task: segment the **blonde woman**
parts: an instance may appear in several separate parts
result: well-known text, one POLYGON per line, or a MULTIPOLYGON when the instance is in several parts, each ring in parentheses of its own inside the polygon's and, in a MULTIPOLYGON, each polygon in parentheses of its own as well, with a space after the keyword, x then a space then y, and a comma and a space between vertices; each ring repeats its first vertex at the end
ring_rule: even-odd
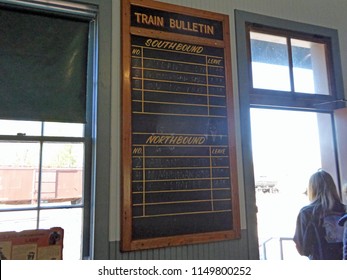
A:
POLYGON ((342 238, 343 234, 342 227, 338 226, 338 220, 342 217, 345 212, 345 208, 341 201, 335 184, 331 175, 327 172, 323 170, 319 170, 310 177, 307 193, 310 201, 310 204, 302 208, 298 214, 295 234, 293 239, 300 255, 306 256, 310 259, 315 260, 342 260, 342 246, 343 248, 342 238))

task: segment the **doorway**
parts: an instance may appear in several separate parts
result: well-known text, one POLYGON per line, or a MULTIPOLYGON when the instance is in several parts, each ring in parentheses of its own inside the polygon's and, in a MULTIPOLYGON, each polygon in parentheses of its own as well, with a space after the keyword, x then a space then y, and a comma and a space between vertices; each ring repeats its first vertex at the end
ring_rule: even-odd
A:
POLYGON ((309 178, 312 174, 320 168, 327 170, 334 178, 338 184, 333 135, 332 114, 302 111, 267 109, 251 108, 252 153, 253 157, 257 212, 259 245, 259 259, 270 260, 280 259, 291 260, 303 258, 297 252, 292 238, 294 234, 297 215, 301 207, 309 203, 305 193, 309 178))

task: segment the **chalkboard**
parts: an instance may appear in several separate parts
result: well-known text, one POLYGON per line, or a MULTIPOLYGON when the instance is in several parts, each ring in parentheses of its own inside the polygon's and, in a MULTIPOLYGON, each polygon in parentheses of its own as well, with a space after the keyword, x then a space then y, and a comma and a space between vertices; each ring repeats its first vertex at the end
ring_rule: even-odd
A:
MULTIPOLYGON (((225 26, 225 15, 221 21, 204 18, 199 22, 199 17, 190 15, 186 16, 160 11, 161 3, 151 2, 156 8, 141 7, 135 0, 125 6, 125 16, 131 14, 129 24, 136 27, 132 32, 127 30, 129 43, 124 45, 124 57, 129 56, 124 70, 123 85, 129 85, 123 92, 123 119, 129 120, 123 122, 123 164, 123 217, 122 246, 123 250, 133 250, 239 237, 239 217, 237 190, 235 152, 233 147, 234 139, 232 124, 229 80, 228 71, 230 60, 226 58, 227 43, 217 47, 209 41, 211 36, 222 39, 221 31, 225 26), (162 31, 171 28, 176 30, 178 26, 165 27, 165 19, 181 18, 181 25, 192 32, 201 34, 205 41, 186 38, 187 29, 174 40, 162 31), (204 34, 208 27, 220 26, 217 33, 204 34), (159 33, 148 33, 150 27, 159 33), (184 25, 182 18, 190 22, 184 25)), ((198 11, 189 9, 190 13, 200 14, 198 11)))

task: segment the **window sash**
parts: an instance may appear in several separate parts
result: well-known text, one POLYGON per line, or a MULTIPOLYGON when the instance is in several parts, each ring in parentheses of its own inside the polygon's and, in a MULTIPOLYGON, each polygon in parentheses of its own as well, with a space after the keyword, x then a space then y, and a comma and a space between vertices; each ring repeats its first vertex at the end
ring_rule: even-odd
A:
POLYGON ((258 88, 253 86, 252 82, 249 83, 249 92, 250 104, 256 106, 261 106, 266 105, 293 108, 302 108, 329 111, 345 106, 341 102, 337 102, 341 93, 337 91, 334 76, 334 69, 332 51, 331 39, 327 36, 321 36, 283 29, 279 29, 252 23, 246 23, 248 58, 248 66, 250 77, 250 81, 253 81, 252 57, 251 40, 251 32, 267 35, 278 36, 286 38, 286 42, 288 51, 288 77, 290 85, 288 90, 281 90, 273 88, 258 88), (326 62, 326 85, 327 90, 322 94, 322 92, 315 93, 295 91, 296 84, 295 83, 295 77, 297 74, 293 69, 292 41, 305 41, 324 45, 325 55, 322 59, 326 62))

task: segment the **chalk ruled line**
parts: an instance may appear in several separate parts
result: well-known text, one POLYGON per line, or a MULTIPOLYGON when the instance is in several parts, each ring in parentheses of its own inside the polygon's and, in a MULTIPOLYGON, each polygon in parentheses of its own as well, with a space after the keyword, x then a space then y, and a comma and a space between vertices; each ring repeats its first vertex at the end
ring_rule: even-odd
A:
MULTIPOLYGON (((153 93, 170 94, 185 95, 194 96, 207 97, 207 93, 199 93, 185 92, 164 90, 148 89, 136 88, 132 88, 133 91, 145 92, 153 93)), ((225 98, 225 95, 208 94, 209 97, 220 98, 225 98)))
POLYGON ((142 188, 143 188, 142 192, 143 210, 142 209, 144 216, 146 213, 146 204, 145 206, 146 200, 146 181, 147 183, 146 176, 146 168, 145 155, 146 157, 145 150, 147 149, 143 148, 142 149, 143 156, 142 163, 143 167, 141 168, 142 172, 143 181, 142 184, 142 188))
MULTIPOLYGON (((144 182, 148 183, 153 182, 164 182, 171 181, 169 182, 182 181, 192 181, 209 180, 210 182, 211 178, 212 177, 203 177, 199 178, 195 177, 196 178, 188 178, 172 179, 168 178, 164 179, 151 180, 147 180, 144 182)), ((230 180, 230 177, 213 177, 213 180, 230 180)), ((144 180, 134 180, 131 182, 136 183, 143 183, 144 181, 144 180)))
MULTIPOLYGON (((193 66, 191 65, 203 68, 206 66, 206 63, 190 62, 188 61, 178 60, 164 59, 156 58, 140 56, 132 56, 132 59, 141 59, 141 57, 143 57, 144 60, 148 60, 162 62, 174 64, 179 64, 193 66)), ((221 66, 208 64, 208 67, 210 67, 224 70, 224 66, 221 66)), ((182 73, 192 73, 187 71, 186 71, 182 71, 182 73)), ((203 75, 206 73, 200 73, 199 74, 203 75)), ((224 78, 224 76, 221 75, 219 76, 224 78)), ((168 69, 166 70, 171 71, 172 70, 168 69)), ((156 69, 158 68, 154 68, 152 69, 156 69)), ((165 72, 165 69, 163 69, 164 70, 165 72)), ((193 73, 196 74, 198 73, 193 73)))
MULTIPOLYGON (((191 192, 210 192, 210 187, 202 189, 179 189, 171 190, 173 189, 167 190, 162 190, 146 191, 146 194, 171 193, 191 192)), ((224 188, 215 188, 212 190, 217 191, 230 191, 230 188, 226 187, 224 188)), ((141 194, 144 192, 142 191, 135 191, 131 193, 134 194, 141 194)))
POLYGON ((147 81, 158 82, 174 84, 178 84, 191 85, 205 87, 210 87, 223 88, 224 90, 225 86, 223 85, 219 85, 204 83, 194 83, 182 81, 170 80, 164 80, 148 78, 132 77, 133 80, 142 80, 147 81))
POLYGON ((133 99, 132 101, 134 102, 152 104, 156 104, 169 105, 182 106, 199 107, 216 108, 227 108, 226 106, 220 105, 201 104, 185 103, 169 102, 155 101, 143 100, 139 100, 133 99))
POLYGON ((173 133, 157 132, 133 132, 133 134, 138 135, 154 135, 152 134, 159 135, 164 135, 177 136, 175 135, 182 136, 210 136, 223 137, 227 137, 227 135, 225 134, 214 134, 212 135, 192 133, 178 133, 180 134, 175 133, 171 134, 173 133))
MULTIPOLYGON (((229 169, 229 166, 199 166, 195 167, 163 167, 151 168, 145 167, 146 171, 159 170, 157 171, 166 170, 194 170, 211 169, 229 169)), ((140 168, 133 168, 133 170, 138 171, 145 169, 142 167, 138 167, 140 168)))
POLYGON ((154 214, 143 216, 133 216, 134 219, 145 218, 159 217, 172 216, 192 215, 203 214, 220 213, 232 212, 231 208, 226 210, 217 210, 211 211, 213 210, 208 211, 204 211, 188 212, 169 213, 165 214, 154 214))
MULTIPOLYGON (((167 69, 155 68, 148 67, 132 66, 132 69, 134 69, 146 71, 151 71, 169 73, 173 73, 177 74, 190 75, 197 76, 206 77, 206 73, 200 73, 184 71, 180 71, 167 69)), ((214 77, 224 79, 224 76, 220 75, 212 74, 207 74, 209 78, 210 77, 214 77)), ((205 67, 207 65, 201 64, 203 65, 200 65, 205 67)))
MULTIPOLYGON (((170 159, 177 158, 194 158, 192 159, 201 158, 210 158, 210 156, 209 155, 205 156, 179 156, 173 155, 175 156, 146 156, 147 159, 166 159, 166 158, 170 159)), ((216 155, 211 157, 215 158, 229 158, 228 156, 224 156, 223 156, 216 155)), ((145 156, 139 155, 133 155, 132 158, 141 158, 145 156)), ((138 146, 143 146, 141 145, 135 145, 138 146)), ((151 145, 150 147, 152 147, 151 145)), ((191 147, 190 145, 189 147, 191 147)))
POLYGON ((225 115, 211 115, 193 114, 189 114, 175 113, 171 113, 153 112, 146 112, 136 111, 132 111, 133 114, 150 115, 167 116, 172 116, 197 117, 215 118, 222 118, 224 119, 228 117, 225 115))
MULTIPOLYGON (((133 146, 153 147, 180 147, 185 148, 183 147, 198 148, 206 148, 211 147, 222 148, 226 148, 229 146, 225 145, 214 145, 206 144, 194 145, 186 144, 188 145, 174 144, 158 144, 160 145, 154 144, 133 144, 133 146)), ((191 156, 186 156, 189 157, 191 156)))
MULTIPOLYGON (((203 203, 208 203, 212 201, 219 202, 226 201, 230 201, 230 198, 216 199, 210 198, 212 199, 194 200, 187 200, 175 201, 157 202, 143 203, 133 204, 134 207, 143 206, 143 205, 148 206, 164 205, 183 204, 203 203)), ((213 209, 212 210, 213 212, 213 209)))

